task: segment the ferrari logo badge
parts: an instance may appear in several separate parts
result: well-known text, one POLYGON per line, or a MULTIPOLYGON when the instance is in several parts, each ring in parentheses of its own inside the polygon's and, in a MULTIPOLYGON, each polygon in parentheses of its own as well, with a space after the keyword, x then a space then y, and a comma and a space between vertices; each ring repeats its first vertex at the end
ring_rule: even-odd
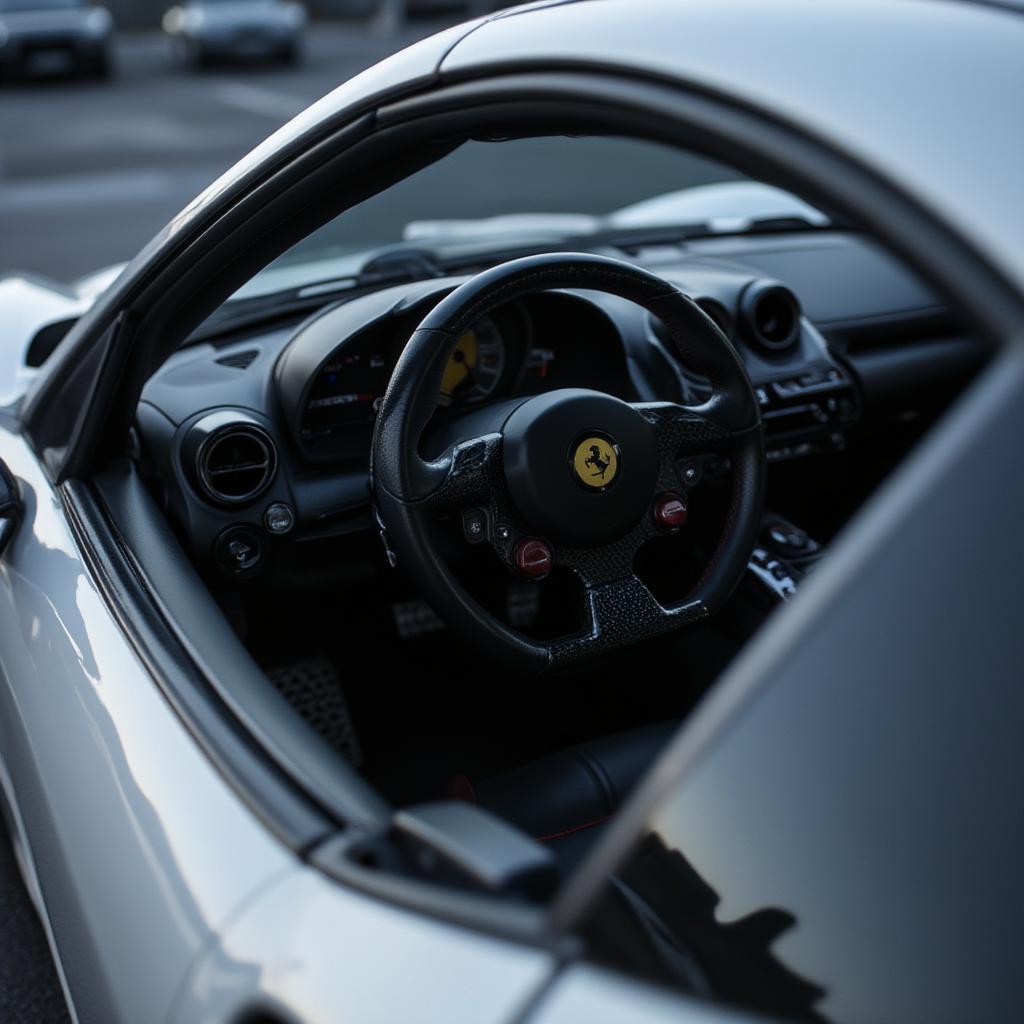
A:
POLYGON ((619 465, 619 454, 617 445, 604 437, 590 436, 585 438, 576 445, 572 460, 572 467, 578 481, 589 488, 600 490, 609 486, 617 476, 619 465))

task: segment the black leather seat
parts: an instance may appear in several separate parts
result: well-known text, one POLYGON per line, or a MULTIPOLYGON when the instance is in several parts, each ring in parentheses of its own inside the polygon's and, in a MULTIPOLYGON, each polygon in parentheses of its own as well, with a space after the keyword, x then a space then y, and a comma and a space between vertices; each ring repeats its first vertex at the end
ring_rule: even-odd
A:
POLYGON ((485 780, 477 781, 458 775, 449 786, 449 795, 476 803, 552 847, 563 870, 577 864, 673 734, 679 723, 666 722, 646 726, 581 744, 485 780))

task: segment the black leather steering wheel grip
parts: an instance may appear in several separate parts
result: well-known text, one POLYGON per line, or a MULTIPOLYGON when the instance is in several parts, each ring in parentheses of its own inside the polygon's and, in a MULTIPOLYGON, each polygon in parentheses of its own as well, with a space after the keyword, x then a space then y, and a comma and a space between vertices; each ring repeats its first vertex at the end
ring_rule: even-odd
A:
POLYGON ((569 664, 703 618, 721 606, 741 578, 760 527, 764 473, 763 439, 758 405, 742 362, 720 330, 693 301, 666 281, 627 263, 587 254, 546 254, 509 262, 475 276, 439 302, 413 334, 399 360, 379 412, 372 445, 372 480, 378 513, 402 564, 438 613, 453 629, 514 668, 534 672, 569 664), (678 358, 687 368, 711 381, 712 396, 693 408, 671 403, 632 403, 585 389, 561 389, 513 404, 500 429, 453 444, 434 461, 420 455, 420 441, 436 408, 445 366, 461 335, 495 307, 526 294, 552 288, 598 289, 635 302, 663 321, 678 358), (555 563, 576 572, 582 586, 584 627, 577 634, 546 642, 532 640, 495 619, 459 584, 436 550, 429 525, 438 514, 478 506, 487 508, 494 552, 515 573, 517 543, 527 536, 544 537, 555 563), (651 511, 657 495, 679 490, 678 462, 681 457, 713 453, 729 457, 733 487, 721 538, 693 591, 675 606, 662 606, 632 571, 637 550, 660 531, 651 511))

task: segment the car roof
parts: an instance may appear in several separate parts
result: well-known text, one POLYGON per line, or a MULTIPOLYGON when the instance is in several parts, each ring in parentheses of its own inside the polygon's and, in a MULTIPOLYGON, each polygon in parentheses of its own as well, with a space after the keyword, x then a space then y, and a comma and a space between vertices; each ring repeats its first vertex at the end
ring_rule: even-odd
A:
POLYGON ((495 16, 462 38, 441 62, 443 76, 469 76, 499 69, 573 67, 609 69, 673 79, 765 112, 850 153, 937 213, 1022 287, 1024 281, 1024 202, 1020 201, 1021 156, 1020 99, 1024 92, 1024 17, 1001 4, 952 2, 948 0, 769 0, 577 0, 534 5, 495 16))

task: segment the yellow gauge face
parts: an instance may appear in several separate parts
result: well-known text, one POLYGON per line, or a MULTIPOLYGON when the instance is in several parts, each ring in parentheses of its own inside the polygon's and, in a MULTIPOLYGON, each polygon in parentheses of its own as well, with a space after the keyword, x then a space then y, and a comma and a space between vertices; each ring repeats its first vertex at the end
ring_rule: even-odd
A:
POLYGON ((503 377, 506 363, 505 341, 499 329, 491 318, 485 316, 459 339, 448 361, 442 380, 439 402, 442 406, 482 401, 494 395, 503 377))
POLYGON ((587 487, 599 490, 608 487, 617 476, 619 465, 618 453, 616 447, 603 437, 591 436, 580 441, 575 449, 573 457, 573 468, 578 480, 587 487))
POLYGON ((448 361, 442 380, 441 395, 449 400, 474 377, 479 355, 479 347, 475 331, 471 330, 464 334, 459 340, 448 361))

